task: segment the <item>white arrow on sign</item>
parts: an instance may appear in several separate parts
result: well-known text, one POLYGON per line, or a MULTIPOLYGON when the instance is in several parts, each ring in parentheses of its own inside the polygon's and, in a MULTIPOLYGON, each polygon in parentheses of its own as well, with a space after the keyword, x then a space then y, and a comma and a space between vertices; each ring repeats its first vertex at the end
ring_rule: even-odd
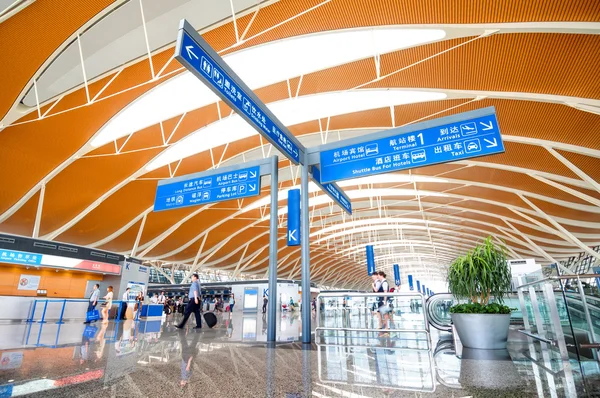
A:
POLYGON ((256 184, 249 184, 250 191, 255 191, 256 189, 256 184))
POLYGON ((250 171, 250 176, 251 178, 255 178, 256 176, 256 172, 254 172, 250 171))
POLYGON ((294 148, 293 153, 295 157, 298 156, 298 151, 295 149, 294 148))
POLYGON ((197 55, 192 51, 193 47, 193 46, 190 45, 185 47, 187 51, 188 55, 188 58, 192 59, 193 56, 195 59, 199 59, 197 55))
POLYGON ((294 230, 288 231, 288 241, 296 241, 298 240, 295 235, 297 232, 297 230, 295 228, 294 230))
POLYGON ((493 129, 493 123, 491 120, 488 125, 483 122, 478 122, 485 127, 481 129, 484 131, 493 129))
POLYGON ((493 138, 493 141, 491 141, 487 139, 483 138, 485 139, 483 140, 491 145, 486 145, 486 148, 492 148, 498 146, 496 138, 493 138))

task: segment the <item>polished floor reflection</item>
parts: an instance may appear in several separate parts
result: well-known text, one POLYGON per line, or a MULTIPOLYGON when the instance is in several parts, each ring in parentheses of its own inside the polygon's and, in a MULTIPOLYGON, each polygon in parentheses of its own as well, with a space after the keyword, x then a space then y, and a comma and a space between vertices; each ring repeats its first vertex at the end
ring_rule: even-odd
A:
MULTIPOLYGON (((159 320, 85 325, 77 323, 55 324, 0 324, 0 397, 21 396, 60 397, 262 397, 468 397, 551 397, 594 396, 594 381, 598 371, 597 362, 586 363, 584 369, 577 363, 569 363, 570 375, 565 372, 565 365, 551 357, 543 357, 541 347, 533 348, 517 333, 512 333, 509 349, 491 352, 463 349, 458 358, 450 334, 383 331, 316 330, 313 345, 304 349, 299 341, 301 328, 299 313, 284 313, 276 319, 279 341, 275 349, 265 345, 268 319, 261 314, 236 313, 219 315, 219 325, 213 329, 179 331, 174 326, 179 318, 170 316, 159 320), (570 391, 568 377, 572 378, 576 391, 570 391)), ((338 326, 343 322, 352 326, 352 320, 341 320, 334 317, 323 317, 320 324, 338 326)), ((356 322, 363 326, 366 320, 358 317, 356 322)), ((402 328, 411 328, 406 322, 402 328)))

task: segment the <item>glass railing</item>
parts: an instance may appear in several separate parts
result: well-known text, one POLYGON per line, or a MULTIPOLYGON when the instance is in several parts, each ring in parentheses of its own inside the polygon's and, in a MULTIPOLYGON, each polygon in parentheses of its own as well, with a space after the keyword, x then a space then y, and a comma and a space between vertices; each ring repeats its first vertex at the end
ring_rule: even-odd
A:
MULTIPOLYGON (((318 343, 338 343, 358 345, 366 345, 370 344, 369 340, 386 333, 395 336, 401 333, 421 336, 415 337, 420 343, 416 346, 427 349, 429 338, 420 338, 428 334, 429 326, 424 311, 424 297, 418 293, 322 293, 317 296, 317 311, 315 335, 318 343)), ((410 341, 410 337, 403 341, 410 341)))
MULTIPOLYGON (((586 376, 598 377, 598 366, 588 366, 587 362, 596 365, 598 360, 600 321, 600 299, 586 294, 582 280, 593 278, 597 275, 563 275, 549 277, 538 281, 525 284, 518 287, 520 306, 525 315, 523 319, 524 329, 520 331, 529 337, 529 354, 532 360, 536 361, 552 371, 578 375, 586 382, 586 376), (566 281, 570 282, 568 289, 566 281)), ((566 384, 566 391, 575 391, 575 385, 566 384)))

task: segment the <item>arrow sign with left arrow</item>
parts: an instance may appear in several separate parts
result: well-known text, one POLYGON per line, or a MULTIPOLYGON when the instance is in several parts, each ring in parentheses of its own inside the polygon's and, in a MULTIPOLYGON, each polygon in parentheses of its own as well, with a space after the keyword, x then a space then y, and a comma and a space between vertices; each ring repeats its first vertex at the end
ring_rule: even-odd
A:
POLYGON ((201 80, 204 84, 233 109, 260 134, 275 146, 278 150, 295 164, 303 162, 303 155, 305 149, 287 128, 268 108, 196 31, 186 20, 182 19, 175 50, 175 58, 195 76, 201 80))

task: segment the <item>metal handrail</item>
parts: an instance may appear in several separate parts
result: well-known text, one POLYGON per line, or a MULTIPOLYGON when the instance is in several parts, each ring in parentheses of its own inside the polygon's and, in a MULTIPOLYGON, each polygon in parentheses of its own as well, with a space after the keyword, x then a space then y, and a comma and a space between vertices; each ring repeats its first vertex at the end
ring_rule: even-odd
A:
MULTIPOLYGON (((44 307, 41 319, 36 323, 48 323, 45 319, 48 303, 62 303, 62 307, 60 315, 58 319, 57 324, 64 324, 63 318, 67 302, 73 302, 86 303, 90 301, 87 299, 36 299, 33 301, 33 305, 31 309, 30 315, 25 322, 30 323, 36 322, 34 318, 35 318, 36 307, 38 302, 44 302, 44 307)), ((119 304, 118 314, 120 314, 122 307, 123 302, 129 302, 122 300, 112 300, 113 304, 119 304)), ((99 303, 107 302, 107 300, 99 299, 98 302, 99 303)), ((117 315, 116 319, 118 322, 121 318, 117 315)))
POLYGON ((597 274, 576 274, 572 275, 568 275, 552 276, 532 282, 527 283, 519 286, 516 288, 518 289, 539 284, 543 282, 559 280, 570 279, 578 279, 597 278, 600 276, 597 274))
POLYGON ((423 294, 416 292, 413 293, 409 292, 401 292, 373 293, 364 293, 342 292, 337 293, 333 292, 327 293, 320 293, 317 295, 317 299, 320 297, 381 297, 394 296, 392 297, 400 296, 400 297, 404 296, 408 297, 413 296, 423 297, 423 294))

